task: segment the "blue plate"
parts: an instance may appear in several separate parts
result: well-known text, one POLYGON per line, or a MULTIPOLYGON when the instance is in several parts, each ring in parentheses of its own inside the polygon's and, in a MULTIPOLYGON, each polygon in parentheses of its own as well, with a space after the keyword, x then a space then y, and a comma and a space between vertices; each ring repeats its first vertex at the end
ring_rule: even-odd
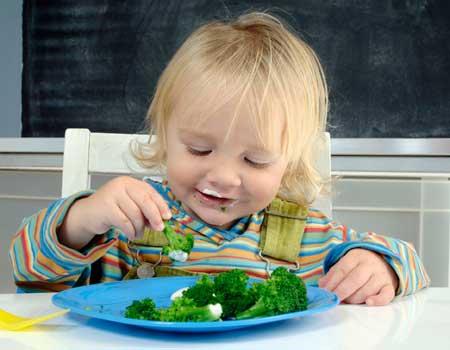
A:
POLYGON ((194 285, 199 277, 195 276, 187 277, 160 277, 147 279, 105 283, 69 289, 52 296, 52 302, 58 307, 71 309, 72 312, 91 317, 120 323, 128 325, 133 325, 159 331, 174 332, 221 332, 301 317, 324 311, 336 306, 339 302, 336 295, 323 289, 312 287, 307 287, 308 301, 308 310, 274 316, 243 320, 229 320, 218 322, 170 322, 152 321, 132 319, 124 317, 124 312, 127 306, 131 304, 133 300, 138 300, 149 297, 153 299, 157 307, 168 307, 171 302, 170 297, 173 293, 181 288, 194 285))

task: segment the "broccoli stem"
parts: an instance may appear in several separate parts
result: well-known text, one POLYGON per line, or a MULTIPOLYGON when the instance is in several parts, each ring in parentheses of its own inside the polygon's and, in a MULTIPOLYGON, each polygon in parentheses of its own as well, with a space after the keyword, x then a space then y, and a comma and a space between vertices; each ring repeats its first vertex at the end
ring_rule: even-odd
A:
POLYGON ((222 314, 222 308, 220 304, 210 304, 201 307, 191 306, 185 306, 178 308, 175 310, 171 309, 171 308, 161 311, 160 316, 160 321, 177 322, 188 322, 186 321, 201 322, 215 321, 219 320, 222 314))
POLYGON ((186 307, 185 310, 187 318, 190 320, 202 322, 209 321, 215 321, 220 319, 222 313, 222 309, 220 304, 216 304, 212 305, 208 305, 201 307, 186 307))
POLYGON ((175 232, 167 220, 163 220, 164 227, 163 232, 168 241, 170 247, 171 246, 176 244, 176 234, 175 232))
POLYGON ((240 313, 236 315, 236 319, 245 319, 261 317, 266 315, 268 311, 265 305, 260 298, 254 305, 240 313))

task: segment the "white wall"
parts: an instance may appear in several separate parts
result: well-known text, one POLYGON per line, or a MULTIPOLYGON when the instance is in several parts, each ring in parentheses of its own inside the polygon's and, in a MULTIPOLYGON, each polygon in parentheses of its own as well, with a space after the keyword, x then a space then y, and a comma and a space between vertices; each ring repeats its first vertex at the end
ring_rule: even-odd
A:
POLYGON ((0 137, 19 137, 21 134, 21 83, 22 61, 22 0, 2 0, 0 3, 0 46, 1 50, 0 59, 0 104, 1 108, 0 119, 0 137))

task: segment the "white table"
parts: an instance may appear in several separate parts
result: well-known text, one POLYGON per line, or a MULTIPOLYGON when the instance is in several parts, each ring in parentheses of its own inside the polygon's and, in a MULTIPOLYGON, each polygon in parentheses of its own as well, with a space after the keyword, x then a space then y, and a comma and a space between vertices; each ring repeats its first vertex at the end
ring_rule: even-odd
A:
MULTIPOLYGON (((293 320, 276 323, 260 327, 221 333, 197 334, 179 334, 158 332, 89 318, 70 313, 29 330, 20 332, 0 331, 0 349, 16 350, 39 349, 170 349, 190 348, 201 349, 273 349, 277 350, 292 349, 399 349, 417 350, 436 349, 450 349, 450 288, 431 288, 411 296, 400 299, 385 307, 370 307, 354 305, 341 305, 329 311, 293 320)), ((25 316, 38 315, 57 310, 51 303, 51 294, 0 294, 0 308, 25 316)))

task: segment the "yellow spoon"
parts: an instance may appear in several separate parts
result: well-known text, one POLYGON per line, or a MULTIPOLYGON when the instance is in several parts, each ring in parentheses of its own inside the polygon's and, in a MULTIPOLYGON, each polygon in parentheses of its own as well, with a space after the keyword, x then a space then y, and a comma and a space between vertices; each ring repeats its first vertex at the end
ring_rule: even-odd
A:
POLYGON ((18 331, 44 321, 57 317, 66 313, 70 311, 69 309, 66 309, 42 316, 30 318, 21 317, 10 313, 0 309, 0 329, 12 331, 18 331))

